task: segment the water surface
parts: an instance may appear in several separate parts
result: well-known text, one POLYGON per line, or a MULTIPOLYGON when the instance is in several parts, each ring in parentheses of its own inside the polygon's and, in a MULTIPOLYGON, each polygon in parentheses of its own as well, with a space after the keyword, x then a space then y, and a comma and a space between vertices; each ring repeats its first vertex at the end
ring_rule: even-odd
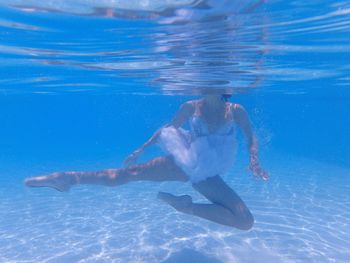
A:
MULTIPOLYGON (((350 188, 350 119, 349 115, 350 83, 350 2, 318 0, 306 3, 302 1, 181 1, 13 1, 0 0, 0 7, 0 167, 0 262, 169 262, 343 262, 349 262, 350 208, 349 192, 350 188), (243 104, 249 113, 260 142, 261 160, 272 176, 267 184, 255 179, 246 171, 247 157, 245 145, 241 135, 237 162, 225 179, 245 201, 255 216, 256 222, 252 231, 244 232, 178 213, 155 198, 159 190, 192 195, 195 201, 206 201, 187 184, 139 182, 116 188, 78 187, 66 195, 50 189, 26 189, 22 183, 24 177, 66 170, 93 170, 120 166, 124 157, 146 140, 154 131, 170 119, 182 102, 214 89, 234 94, 232 101, 243 104)), ((162 153, 154 147, 141 161, 162 153)))

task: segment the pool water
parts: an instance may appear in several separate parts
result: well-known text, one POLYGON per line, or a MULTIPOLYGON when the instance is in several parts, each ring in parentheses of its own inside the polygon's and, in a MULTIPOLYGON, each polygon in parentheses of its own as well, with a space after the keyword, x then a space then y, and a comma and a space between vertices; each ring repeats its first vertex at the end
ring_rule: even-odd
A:
MULTIPOLYGON (((350 262, 350 105, 350 1, 246 1, 197 1, 193 0, 165 1, 43 1, 0 0, 0 7, 0 217, 0 262, 258 262, 350 262), (121 166, 124 158, 151 136, 154 131, 169 121, 183 102, 196 98, 203 92, 217 89, 235 93, 230 101, 240 103, 247 109, 260 145, 261 162, 271 175, 268 183, 256 179, 247 171, 248 155, 242 133, 237 133, 239 142, 236 163, 224 179, 244 200, 255 217, 255 225, 250 231, 241 231, 177 212, 156 198, 158 191, 166 191, 177 195, 190 194, 196 202, 207 202, 189 183, 169 182, 136 182, 118 187, 79 186, 66 193, 44 188, 36 189, 26 188, 22 183, 26 177, 51 173, 55 171, 78 170, 89 171, 121 166)), ((141 163, 163 153, 154 146, 140 159, 141 163)))

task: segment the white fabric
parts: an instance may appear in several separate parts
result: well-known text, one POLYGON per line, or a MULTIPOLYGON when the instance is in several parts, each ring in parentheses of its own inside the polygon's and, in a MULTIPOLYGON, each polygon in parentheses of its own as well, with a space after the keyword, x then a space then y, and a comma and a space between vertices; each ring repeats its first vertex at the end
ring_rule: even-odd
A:
MULTIPOLYGON (((233 131, 233 122, 229 122, 230 127, 222 126, 229 132, 225 133, 220 129, 214 133, 197 134, 193 128, 189 131, 171 126, 162 129, 159 136, 158 143, 164 151, 172 155, 177 165, 182 168, 185 173, 189 176, 192 182, 198 182, 212 176, 225 174, 231 167, 235 159, 236 143, 235 133, 233 131)), ((202 126, 206 124, 199 122, 193 119, 191 125, 192 128, 194 124, 202 126)), ((203 131, 204 129, 198 129, 203 131)))

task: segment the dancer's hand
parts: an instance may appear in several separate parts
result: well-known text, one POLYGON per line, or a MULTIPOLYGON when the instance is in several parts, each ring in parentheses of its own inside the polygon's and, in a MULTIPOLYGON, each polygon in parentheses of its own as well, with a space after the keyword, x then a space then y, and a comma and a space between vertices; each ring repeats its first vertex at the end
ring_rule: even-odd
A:
POLYGON ((257 158, 251 158, 249 166, 249 168, 252 172, 255 177, 259 177, 266 181, 269 179, 269 176, 267 172, 263 169, 261 167, 259 163, 257 158))
POLYGON ((138 157, 143 153, 143 149, 141 148, 140 148, 136 150, 131 154, 124 160, 124 166, 128 167, 129 166, 135 163, 138 157))

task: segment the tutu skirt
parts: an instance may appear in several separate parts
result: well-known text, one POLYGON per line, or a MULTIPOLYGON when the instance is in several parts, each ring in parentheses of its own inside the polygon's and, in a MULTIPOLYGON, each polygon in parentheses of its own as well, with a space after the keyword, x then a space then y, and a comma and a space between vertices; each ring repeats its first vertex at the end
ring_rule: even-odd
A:
POLYGON ((225 135, 217 134, 211 134, 203 136, 196 136, 191 132, 181 128, 176 128, 172 126, 162 128, 158 139, 158 143, 162 149, 173 157, 175 162, 190 178, 191 182, 195 183, 206 179, 206 178, 227 173, 233 164, 235 158, 236 148, 236 139, 234 134, 225 135))

